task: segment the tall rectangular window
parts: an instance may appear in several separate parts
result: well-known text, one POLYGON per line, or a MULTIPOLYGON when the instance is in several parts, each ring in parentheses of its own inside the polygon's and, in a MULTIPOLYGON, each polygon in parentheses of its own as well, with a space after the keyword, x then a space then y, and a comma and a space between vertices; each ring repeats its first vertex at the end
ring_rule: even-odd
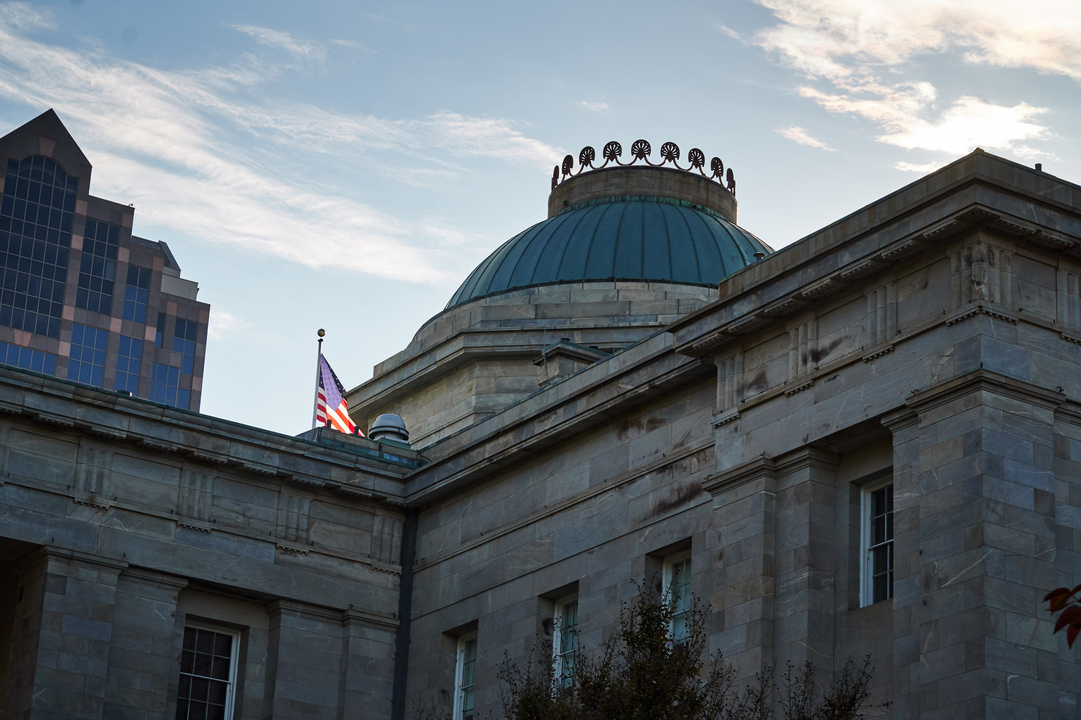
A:
POLYGON ((453 720, 474 720, 475 694, 475 670, 477 655, 477 633, 461 636, 458 641, 455 684, 456 690, 453 720))
POLYGON ((0 363, 48 375, 55 376, 56 360, 56 355, 37 350, 8 343, 0 342, 0 363))
POLYGON ((150 391, 150 400, 174 407, 188 409, 190 405, 190 391, 179 387, 180 369, 175 367, 155 362, 152 367, 150 391))
POLYGON ((861 599, 864 606, 876 603, 893 597, 893 481, 886 481, 866 486, 861 493, 861 504, 862 586, 861 599))
POLYGON ((114 287, 116 264, 119 242, 120 226, 88 218, 86 222, 76 300, 77 307, 104 314, 110 314, 114 287))
POLYGON ((553 674, 554 684, 557 689, 569 688, 573 683, 577 647, 578 601, 577 596, 571 596, 558 601, 555 606, 555 613, 553 633, 553 674))
POLYGON ((79 178, 68 176, 54 160, 36 154, 20 161, 8 160, 3 192, 0 196, 0 324, 53 338, 59 338, 70 248, 73 216, 79 178))
POLYGON ((163 341, 165 330, 166 318, 166 314, 159 312, 157 315, 156 325, 155 346, 159 348, 163 346, 163 341))
POLYGON ((182 362, 181 371, 186 374, 192 374, 193 368, 198 328, 197 322, 188 321, 178 317, 175 322, 175 327, 173 343, 173 350, 182 353, 182 362))
POLYGON ((175 720, 228 720, 232 718, 237 675, 237 648, 240 633, 190 624, 185 626, 175 720))
POLYGON ((129 391, 133 396, 137 394, 138 390, 142 351, 142 340, 126 336, 120 337, 117 365, 115 389, 119 391, 129 391))
POLYGON ((130 320, 140 323, 145 323, 152 271, 147 268, 138 267, 131 265, 128 270, 123 312, 123 319, 130 320))
POLYGON ((68 372, 68 379, 97 387, 103 387, 105 362, 108 338, 108 331, 74 323, 73 327, 68 372))
POLYGON ((679 643, 685 640, 688 635, 691 606, 691 551, 687 550, 670 556, 665 559, 663 571, 663 589, 664 599, 670 606, 672 615, 670 626, 671 635, 673 642, 679 643))

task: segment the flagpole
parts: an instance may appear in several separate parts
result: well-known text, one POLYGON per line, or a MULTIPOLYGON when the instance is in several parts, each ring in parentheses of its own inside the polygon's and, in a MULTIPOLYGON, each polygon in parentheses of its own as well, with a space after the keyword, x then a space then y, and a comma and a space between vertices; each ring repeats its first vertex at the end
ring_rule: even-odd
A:
POLYGON ((314 430, 317 426, 318 408, 318 400, 319 386, 321 371, 321 352, 323 339, 325 335, 325 330, 321 328, 317 331, 318 339, 318 349, 316 375, 314 394, 314 403, 312 427, 314 430))

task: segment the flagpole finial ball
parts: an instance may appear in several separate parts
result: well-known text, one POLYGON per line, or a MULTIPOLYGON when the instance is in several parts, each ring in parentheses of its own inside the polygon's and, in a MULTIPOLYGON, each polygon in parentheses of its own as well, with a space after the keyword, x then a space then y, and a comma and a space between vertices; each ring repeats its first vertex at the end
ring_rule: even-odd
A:
POLYGON ((325 335, 325 330, 321 328, 317 331, 318 337, 323 338, 325 335))

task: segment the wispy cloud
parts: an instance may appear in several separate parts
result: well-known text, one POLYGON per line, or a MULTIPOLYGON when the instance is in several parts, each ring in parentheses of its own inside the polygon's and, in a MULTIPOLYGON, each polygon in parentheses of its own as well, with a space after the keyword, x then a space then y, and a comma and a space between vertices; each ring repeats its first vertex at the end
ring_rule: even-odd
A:
POLYGON ((932 162, 928 163, 918 164, 901 161, 894 164, 894 167, 899 170, 908 172, 912 172, 922 174, 928 174, 942 167, 942 163, 932 162))
POLYGON ((582 100, 577 104, 581 108, 591 112, 600 112, 608 110, 610 106, 604 101, 592 102, 582 100))
POLYGON ((321 43, 297 40, 290 33, 252 25, 233 25, 232 28, 253 38, 263 45, 269 47, 283 50, 298 59, 313 62, 320 62, 326 59, 326 46, 321 43))
MULTIPOLYGON (((422 119, 392 119, 340 114, 306 105, 244 101, 246 86, 278 70, 242 56, 233 67, 192 70, 188 72, 166 71, 111 58, 98 51, 72 50, 34 38, 35 31, 51 27, 50 16, 24 4, 0 4, 0 96, 37 108, 54 107, 85 147, 94 147, 95 192, 137 205, 137 222, 149 221, 210 242, 232 245, 314 267, 331 267, 420 282, 446 282, 456 272, 446 264, 442 250, 465 237, 460 229, 440 226, 429 219, 392 217, 350 197, 329 193, 264 163, 266 153, 292 157, 321 152, 349 158, 360 166, 379 166, 371 154, 387 150, 432 166, 443 157, 483 156, 545 170, 563 155, 558 150, 525 135, 506 119, 471 117, 447 111, 422 119)), ((283 47, 296 57, 317 57, 319 52, 285 34, 260 33, 258 40, 283 47)))
POLYGON ((859 116, 878 124, 882 131, 879 140, 902 147, 927 149, 953 154, 966 152, 977 145, 1020 154, 1037 152, 1022 143, 1044 137, 1049 131, 1037 119, 1046 109, 1025 104, 1001 105, 972 95, 950 99, 941 108, 938 89, 922 78, 905 77, 912 59, 935 55, 957 62, 1031 69, 1081 80, 1081 5, 1073 0, 1036 0, 1027 4, 1005 0, 912 0, 902 3, 885 0, 755 0, 773 12, 779 23, 756 34, 755 42, 813 83, 829 83, 830 91, 811 84, 800 88, 800 93, 831 111, 859 116))
POLYGON ((254 326, 240 317, 219 308, 216 305, 211 313, 208 328, 208 334, 211 339, 219 340, 224 338, 233 333, 247 331, 253 328, 254 326))
POLYGON ((787 128, 776 130, 780 135, 799 144, 828 151, 834 151, 836 150, 823 142, 810 136, 802 127, 796 126, 791 126, 787 128))
POLYGON ((743 42, 742 36, 735 30, 727 26, 718 23, 717 28, 721 33, 729 37, 738 41, 743 42))

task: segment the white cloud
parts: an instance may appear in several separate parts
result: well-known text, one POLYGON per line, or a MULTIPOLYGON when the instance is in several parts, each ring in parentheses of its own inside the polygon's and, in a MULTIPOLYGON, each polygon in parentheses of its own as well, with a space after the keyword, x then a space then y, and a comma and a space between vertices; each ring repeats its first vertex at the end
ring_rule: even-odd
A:
POLYGON ((298 59, 311 62, 321 62, 326 59, 326 48, 323 44, 309 41, 301 41, 296 39, 289 33, 252 25, 233 25, 232 28, 252 37, 260 43, 266 46, 283 50, 298 59))
POLYGON ((600 112, 608 110, 609 106, 606 102, 600 101, 596 102, 592 102, 581 100, 578 104, 579 107, 588 111, 595 112, 600 112))
POLYGON ((994 150, 1015 150, 1019 141, 1040 138, 1046 129, 1033 120, 1046 110, 1022 103, 1009 107, 991 104, 974 97, 963 96, 933 122, 914 119, 902 127, 878 137, 881 141, 908 149, 926 149, 952 154, 966 153, 978 146, 994 150))
POLYGON ((40 11, 24 3, 15 2, 11 3, 0 4, 0 25, 6 26, 16 31, 23 32, 29 32, 37 30, 51 29, 55 27, 51 14, 46 11, 40 11))
POLYGON ((513 128, 507 120, 495 118, 474 118, 451 112, 441 112, 424 120, 406 123, 405 127, 415 130, 418 136, 425 138, 429 142, 456 155, 477 155, 498 158, 514 162, 545 167, 559 160, 562 155, 559 150, 537 140, 527 137, 513 128))
MULTIPOLYGON (((237 101, 232 93, 278 70, 246 58, 233 68, 171 73, 89 52, 67 49, 30 38, 23 29, 48 27, 49 17, 25 5, 0 5, 0 96, 40 109, 55 108, 96 164, 94 193, 137 205, 136 224, 149 221, 213 243, 227 244, 319 268, 338 268, 390 278, 435 283, 449 282, 455 271, 445 262, 444 251, 464 236, 460 231, 425 219, 392 217, 350 197, 329 193, 264 163, 265 154, 295 156, 319 152, 347 157, 361 167, 379 167, 372 154, 389 150, 428 166, 439 165, 443 157, 483 156, 546 170, 563 155, 557 150, 525 135, 506 119, 470 117, 448 111, 422 119, 390 120, 368 116, 347 116, 309 106, 237 101)), ((265 41, 288 45, 292 38, 263 34, 265 41)), ((292 50, 297 56, 314 52, 298 43, 292 50)))
POLYGON ((252 324, 233 314, 220 309, 217 305, 211 311, 208 329, 208 336, 212 339, 218 340, 226 338, 229 334, 248 331, 254 327, 252 324))
POLYGON ((735 40, 743 42, 743 38, 741 36, 737 31, 722 24, 717 23, 717 28, 720 32, 735 40))
POLYGON ((922 174, 928 174, 937 170, 944 164, 936 162, 917 164, 901 161, 894 164, 895 169, 908 172, 912 172, 922 174))
POLYGON ((829 83, 831 92, 809 84, 798 91, 830 111, 855 115, 876 122, 882 130, 879 140, 902 147, 926 149, 956 154, 978 145, 1020 155, 1040 152, 1021 143, 1048 135, 1037 117, 1046 110, 1020 102, 1009 106, 970 96, 953 98, 944 109, 938 107, 938 90, 923 78, 905 78, 913 59, 935 55, 957 62, 1030 69, 1081 80, 1081 4, 1073 0, 1037 0, 1027 3, 1003 0, 755 0, 773 12, 779 23, 756 34, 755 42, 813 83, 829 83))
POLYGON ((828 151, 836 150, 823 142, 810 136, 802 127, 796 126, 791 126, 787 128, 776 130, 780 135, 799 144, 828 151))

